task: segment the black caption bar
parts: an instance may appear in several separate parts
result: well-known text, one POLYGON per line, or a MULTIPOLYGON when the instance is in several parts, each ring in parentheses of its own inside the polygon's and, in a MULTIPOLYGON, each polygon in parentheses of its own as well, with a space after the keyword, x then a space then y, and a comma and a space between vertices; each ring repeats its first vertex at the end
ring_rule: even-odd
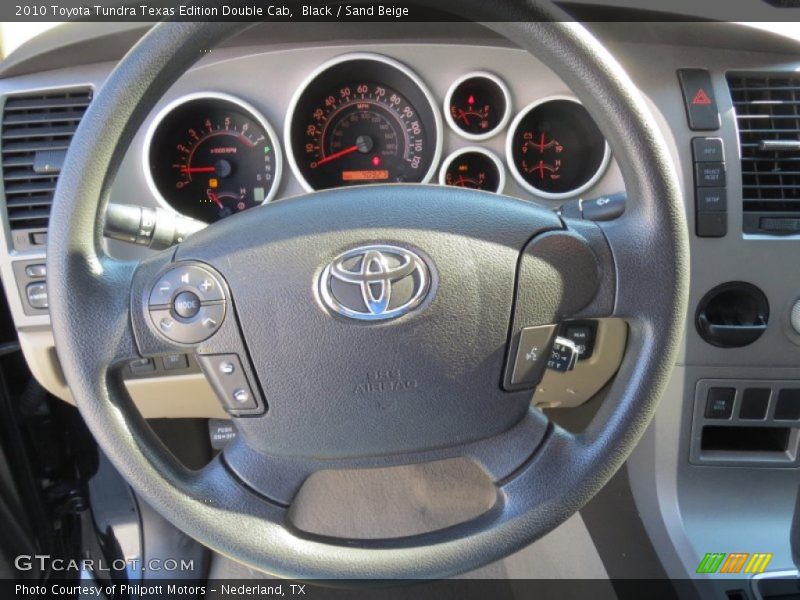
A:
MULTIPOLYGON (((0 22, 65 22, 69 21, 118 22, 158 21, 165 19, 188 21, 265 21, 288 22, 441 22, 464 21, 515 21, 520 13, 507 8, 522 4, 523 0, 495 3, 487 2, 480 12, 470 12, 462 7, 452 11, 421 5, 418 1, 396 0, 377 1, 367 0, 285 0, 279 1, 245 0, 103 0, 4 0, 0 5, 0 22)), ((560 18, 584 21, 619 21, 658 22, 663 21, 800 22, 800 0, 748 0, 732 3, 728 0, 702 0, 666 3, 661 0, 558 0, 557 4, 567 12, 560 18)))

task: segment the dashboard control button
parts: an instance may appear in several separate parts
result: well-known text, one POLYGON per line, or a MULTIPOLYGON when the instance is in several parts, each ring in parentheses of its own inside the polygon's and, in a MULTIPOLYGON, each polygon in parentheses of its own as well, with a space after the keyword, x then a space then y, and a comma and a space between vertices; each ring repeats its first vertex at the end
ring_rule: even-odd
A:
POLYGON ((197 357, 198 362, 223 405, 227 411, 234 415, 245 414, 252 414, 260 411, 260 406, 246 377, 239 357, 235 354, 223 354, 219 355, 202 355, 197 357))
POLYGON ((136 375, 141 374, 148 373, 152 372, 156 370, 156 366, 154 360, 150 358, 143 358, 136 360, 132 361, 129 366, 131 373, 136 375))
POLYGON ((719 419, 721 420, 730 419, 732 414, 735 395, 736 391, 735 388, 721 388, 715 387, 709 389, 705 409, 705 418, 710 419, 719 419))
POLYGON ((33 278, 44 278, 46 275, 46 264, 34 264, 26 266, 25 271, 28 277, 33 278))
POLYGON ((30 234, 30 240, 33 245, 47 245, 48 237, 47 232, 35 232, 30 234))
POLYGON ((189 367, 188 358, 185 354, 169 354, 162 358, 163 365, 165 370, 174 370, 185 369, 189 367))
POLYGON ((684 103, 686 110, 688 122, 690 129, 698 131, 707 130, 717 130, 720 126, 720 118, 714 94, 710 73, 704 69, 679 69, 678 76, 683 94, 684 103))
POLYGON ((510 382, 511 386, 524 386, 533 387, 538 384, 541 379, 549 359, 557 327, 552 325, 530 327, 522 329, 519 335, 519 341, 510 382))
POLYGON ((695 164, 695 182, 698 187, 722 187, 726 185, 725 168, 725 164, 721 162, 701 162, 695 164))
POLYGON ((176 295, 175 299, 173 301, 173 309, 178 316, 186 319, 190 319, 196 316, 201 309, 200 300, 196 294, 190 291, 183 291, 176 295))
POLYGON ((725 212, 727 209, 727 192, 725 188, 698 187, 695 191, 696 193, 696 207, 698 212, 725 212))
POLYGON ((42 282, 35 283, 30 283, 26 288, 26 294, 30 306, 36 309, 47 309, 49 305, 46 283, 42 282))
POLYGON ((724 162, 724 156, 722 138, 700 137, 696 137, 692 139, 692 145, 693 157, 695 162, 724 162))
POLYGON ((800 420, 800 388, 789 388, 780 390, 775 408, 774 417, 775 420, 800 420))
POLYGON ((708 211, 702 212, 698 211, 696 214, 696 232, 698 237, 724 237, 727 233, 727 213, 718 211, 708 211))
POLYGON ((743 393, 741 407, 739 413, 739 419, 756 420, 763 420, 766 416, 771 392, 770 388, 746 388, 743 393))

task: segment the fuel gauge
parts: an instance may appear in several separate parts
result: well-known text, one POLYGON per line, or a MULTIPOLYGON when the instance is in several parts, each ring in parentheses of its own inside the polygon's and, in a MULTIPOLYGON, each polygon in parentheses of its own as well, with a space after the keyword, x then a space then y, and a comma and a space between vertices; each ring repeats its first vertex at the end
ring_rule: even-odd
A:
POLYGON ((446 158, 441 169, 439 180, 441 184, 472 189, 484 190, 497 193, 503 191, 505 184, 505 173, 502 162, 496 155, 485 149, 473 146, 460 149, 446 158))
POLYGON ((453 83, 445 97, 444 112, 449 125, 457 133, 467 139, 474 140, 487 139, 501 130, 507 123, 510 116, 511 106, 510 93, 504 82, 495 75, 485 72, 474 72, 462 76, 453 83))

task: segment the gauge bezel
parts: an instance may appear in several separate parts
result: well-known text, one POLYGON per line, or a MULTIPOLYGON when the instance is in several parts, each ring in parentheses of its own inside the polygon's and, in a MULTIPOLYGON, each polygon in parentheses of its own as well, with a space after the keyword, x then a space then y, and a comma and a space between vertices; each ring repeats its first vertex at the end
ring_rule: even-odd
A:
MULTIPOLYGON (((381 54, 366 52, 351 52, 331 58, 319 65, 304 79, 291 98, 284 122, 284 145, 286 146, 287 158, 291 171, 306 192, 313 192, 317 191, 307 180, 302 173, 296 160, 292 140, 292 126, 298 103, 305 92, 318 77, 330 68, 349 61, 365 60, 383 63, 398 70, 410 79, 420 90, 428 103, 433 116, 436 135, 436 140, 431 165, 419 184, 429 183, 436 173, 441 159, 443 143, 443 130, 442 121, 437 102, 428 87, 418 75, 406 65, 396 60, 381 54)), ((361 185, 387 185, 378 183, 361 185)))
POLYGON ((498 76, 493 73, 486 71, 474 71, 465 74, 457 78, 450 86, 443 101, 442 110, 446 121, 451 130, 463 138, 468 140, 475 141, 487 140, 499 134, 508 124, 511 118, 513 107, 510 90, 504 81, 498 76), (484 78, 489 80, 498 85, 504 97, 506 105, 505 113, 501 119, 495 127, 487 132, 477 134, 466 132, 457 125, 453 119, 450 110, 453 95, 457 87, 466 80, 474 78, 484 78))
POLYGON ((505 146, 506 162, 510 172, 518 184, 535 196, 547 200, 561 200, 574 197, 589 189, 597 183, 605 173, 610 163, 611 151, 608 142, 604 138, 604 153, 600 164, 597 170, 589 180, 580 186, 569 191, 556 193, 541 190, 529 183, 519 171, 513 159, 513 137, 520 123, 528 113, 540 105, 553 101, 567 101, 584 106, 576 97, 567 95, 551 95, 534 101, 520 110, 510 125, 507 133, 505 146))
POLYGON ((150 150, 155 133, 159 126, 169 114, 179 107, 190 102, 207 99, 226 101, 232 103, 248 113, 267 133, 273 142, 274 150, 274 159, 273 184, 261 205, 265 205, 273 200, 281 183, 283 158, 280 138, 270 123, 258 109, 248 102, 228 93, 212 91, 198 91, 179 96, 160 108, 148 126, 143 144, 142 157, 142 163, 146 182, 150 191, 161 206, 177 214, 184 215, 168 202, 161 193, 156 185, 152 174, 150 160, 150 150))
POLYGON ((506 184, 506 170, 503 161, 492 151, 479 146, 467 146, 458 149, 448 155, 443 161, 439 171, 439 183, 446 186, 446 172, 454 160, 463 155, 469 153, 479 153, 489 158, 495 165, 498 171, 499 179, 499 185, 497 190, 482 190, 485 191, 491 191, 491 193, 501 194, 504 192, 506 184))

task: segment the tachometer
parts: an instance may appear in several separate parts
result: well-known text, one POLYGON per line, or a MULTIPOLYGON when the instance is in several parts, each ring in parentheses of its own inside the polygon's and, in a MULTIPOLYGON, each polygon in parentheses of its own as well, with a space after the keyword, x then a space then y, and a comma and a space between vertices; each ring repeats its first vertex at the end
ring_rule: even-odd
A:
POLYGON ((211 222, 267 202, 275 195, 281 172, 281 156, 275 132, 266 120, 250 105, 229 95, 216 93, 202 93, 184 97, 167 106, 155 119, 149 131, 145 147, 146 173, 154 193, 176 211, 202 221, 211 222))
POLYGON ((430 94, 418 77, 402 64, 379 55, 353 54, 339 57, 319 68, 299 90, 287 116, 286 141, 291 163, 301 183, 308 191, 344 186, 378 183, 427 182, 435 171, 441 147, 441 122, 430 94))
POLYGON ((610 150, 601 132, 587 111, 577 100, 567 97, 551 97, 533 103, 522 110, 512 123, 506 141, 506 151, 510 170, 517 182, 533 194, 549 199, 561 199, 577 195, 591 187, 605 171, 610 159, 610 150))

